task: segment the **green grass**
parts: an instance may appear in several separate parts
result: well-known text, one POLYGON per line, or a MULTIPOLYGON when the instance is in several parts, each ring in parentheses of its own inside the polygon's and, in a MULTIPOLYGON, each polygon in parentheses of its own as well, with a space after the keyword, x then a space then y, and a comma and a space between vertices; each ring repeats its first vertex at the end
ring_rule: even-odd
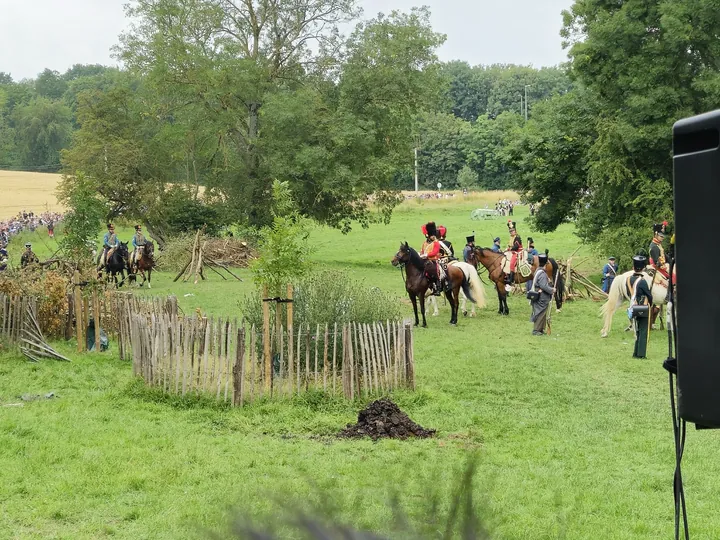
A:
MULTIPOLYGON (((72 364, 46 362, 31 366, 9 351, 0 355, 0 405, 16 402, 18 394, 57 392, 58 399, 29 402, 22 407, 0 407, 0 538, 200 538, 203 527, 222 532, 233 507, 255 518, 275 520, 281 507, 327 505, 341 519, 359 527, 386 531, 392 520, 390 497, 399 490, 401 504, 415 521, 424 519, 435 491, 446 510, 456 475, 470 455, 478 453, 476 494, 484 503, 483 515, 495 538, 664 538, 671 537, 673 449, 666 374, 662 369, 667 337, 653 332, 647 361, 632 359, 632 335, 624 332, 623 311, 617 315, 610 338, 601 339, 598 303, 577 300, 553 316, 553 336, 532 338, 528 302, 521 297, 510 298, 511 317, 498 317, 495 296, 488 290, 489 306, 474 319, 461 319, 458 327, 448 327, 449 308, 416 332, 417 391, 398 393, 392 397, 418 424, 438 429, 437 439, 417 441, 339 441, 330 436, 352 421, 363 403, 349 403, 314 394, 290 401, 264 402, 234 411, 197 398, 182 400, 157 394, 132 379, 129 366, 117 360, 115 346, 110 353, 75 355, 70 344, 58 346, 75 360, 72 364)), ((444 202, 403 205, 390 224, 346 235, 320 228, 313 235, 318 263, 341 267, 393 294, 402 295, 402 280, 388 262, 403 239, 419 247, 421 223, 431 218, 448 226, 451 240, 461 249, 464 235, 474 229, 480 242, 488 245, 495 234, 507 237, 504 220, 470 222, 471 205, 444 202)), ((715 459, 718 433, 689 431, 684 474, 694 538, 714 538, 720 525, 712 504, 720 498, 720 463, 715 459)), ((172 284, 170 275, 159 273, 152 294, 176 293, 185 311, 199 307, 211 313, 236 315, 239 296, 253 290, 248 271, 241 272, 246 282, 223 282, 216 274, 200 284, 172 284)), ((537 247, 563 257, 578 247, 569 225, 550 235, 534 235, 537 247)), ((517 218, 523 238, 530 233, 517 218)))

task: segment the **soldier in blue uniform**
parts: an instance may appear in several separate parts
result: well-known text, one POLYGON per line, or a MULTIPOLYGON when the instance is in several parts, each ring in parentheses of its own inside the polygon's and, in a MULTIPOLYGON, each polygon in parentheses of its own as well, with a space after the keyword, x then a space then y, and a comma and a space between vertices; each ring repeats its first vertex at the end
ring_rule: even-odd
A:
POLYGON ((466 237, 466 245, 463 250, 463 258, 464 262, 468 262, 469 255, 473 252, 474 244, 475 239, 474 234, 466 237))
POLYGON ((617 275, 618 267, 615 256, 608 257, 608 261, 603 268, 602 273, 603 274, 602 287, 603 292, 609 293, 611 285, 617 275))

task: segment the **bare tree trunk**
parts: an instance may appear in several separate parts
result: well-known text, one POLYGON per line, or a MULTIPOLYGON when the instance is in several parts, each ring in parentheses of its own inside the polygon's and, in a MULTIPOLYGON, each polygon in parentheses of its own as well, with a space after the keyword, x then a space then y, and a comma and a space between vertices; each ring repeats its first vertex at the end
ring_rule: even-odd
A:
POLYGON ((163 250, 165 248, 167 241, 167 235, 165 227, 160 226, 156 224, 151 223, 146 218, 143 223, 148 234, 151 238, 157 242, 158 248, 159 250, 163 250))

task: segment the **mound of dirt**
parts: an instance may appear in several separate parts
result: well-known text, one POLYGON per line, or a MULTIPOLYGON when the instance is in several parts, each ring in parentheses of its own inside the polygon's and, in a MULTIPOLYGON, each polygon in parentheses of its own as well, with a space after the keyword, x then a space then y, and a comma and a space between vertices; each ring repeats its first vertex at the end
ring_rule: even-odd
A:
POLYGON ((366 408, 359 413, 357 424, 350 424, 337 435, 341 438, 353 438, 370 437, 374 440, 381 438, 407 439, 409 437, 427 438, 436 435, 436 430, 428 430, 415 423, 393 402, 386 397, 373 402, 366 408))

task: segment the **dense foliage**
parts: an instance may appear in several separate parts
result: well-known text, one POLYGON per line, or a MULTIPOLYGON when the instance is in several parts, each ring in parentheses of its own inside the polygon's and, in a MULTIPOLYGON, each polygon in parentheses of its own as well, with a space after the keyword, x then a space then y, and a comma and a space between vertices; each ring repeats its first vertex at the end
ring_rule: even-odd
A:
POLYGON ((446 38, 432 30, 427 9, 393 12, 358 24, 355 0, 315 0, 266 10, 263 0, 247 1, 240 7, 222 0, 133 1, 127 9, 135 23, 116 50, 127 70, 77 65, 62 75, 47 69, 34 80, 16 82, 0 72, 0 166, 55 171, 62 161, 70 179, 78 170, 97 180, 110 217, 120 215, 142 220, 155 238, 204 224, 258 230, 274 221, 267 203, 274 180, 287 182, 300 215, 349 232, 352 225, 387 221, 399 199, 396 190, 413 188, 413 149, 417 149, 419 187, 518 189, 528 201, 543 203, 533 219, 538 230, 548 232, 567 220, 576 221, 580 237, 602 249, 625 255, 646 244, 651 222, 672 218, 671 126, 677 119, 715 108, 720 91, 718 11, 710 0, 579 0, 561 15, 569 62, 560 68, 507 65, 472 66, 460 61, 440 63, 434 53, 446 38), (339 24, 357 23, 347 38, 338 33, 339 24), (170 184, 187 184, 192 188, 172 191, 170 184))
POLYGON ((576 219, 579 236, 606 250, 628 255, 649 243, 652 223, 672 218, 672 124, 679 119, 716 108, 720 77, 718 60, 720 53, 715 37, 720 29, 720 19, 715 3, 704 0, 629 0, 622 2, 607 2, 603 0, 578 0, 564 15, 563 35, 569 48, 570 75, 576 85, 570 95, 555 98, 536 113, 524 130, 519 131, 512 151, 514 168, 518 171, 519 187, 532 201, 545 202, 536 216, 536 224, 541 231, 550 231, 566 219, 576 219))
POLYGON ((106 213, 104 202, 98 195, 98 186, 95 180, 81 173, 74 178, 73 183, 65 182, 58 194, 58 199, 70 209, 63 218, 64 226, 64 234, 60 244, 67 257, 78 264, 78 266, 84 266, 91 263, 92 249, 95 245, 98 233, 106 213))

